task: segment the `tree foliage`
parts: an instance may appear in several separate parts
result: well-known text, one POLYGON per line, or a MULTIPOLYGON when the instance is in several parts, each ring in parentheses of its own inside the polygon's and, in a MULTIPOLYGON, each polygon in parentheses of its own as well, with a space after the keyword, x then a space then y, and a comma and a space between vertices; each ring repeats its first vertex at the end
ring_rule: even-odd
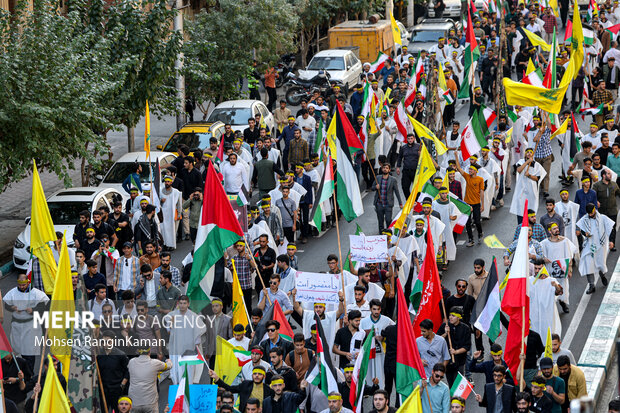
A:
POLYGON ((293 6, 285 0, 219 0, 216 5, 197 14, 193 20, 188 20, 185 24, 187 40, 184 44, 184 72, 186 79, 186 93, 198 102, 211 101, 218 103, 224 100, 240 98, 239 80, 248 75, 252 68, 253 60, 271 64, 276 63, 280 55, 297 50, 294 41, 297 29, 298 18, 293 6))

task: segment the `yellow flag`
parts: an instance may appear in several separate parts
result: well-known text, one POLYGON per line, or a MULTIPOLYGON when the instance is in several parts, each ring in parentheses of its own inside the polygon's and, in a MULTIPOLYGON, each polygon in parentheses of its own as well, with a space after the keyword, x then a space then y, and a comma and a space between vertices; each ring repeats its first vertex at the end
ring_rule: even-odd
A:
POLYGON ((510 143, 510 142, 512 138, 513 128, 510 128, 507 132, 506 130, 506 135, 505 142, 506 144, 510 143))
POLYGON ((72 349, 72 345, 66 345, 67 341, 72 338, 73 334, 72 323, 65 329, 65 321, 68 315, 73 316, 75 312, 75 306, 72 279, 70 260, 66 240, 66 233, 64 234, 62 243, 54 289, 50 306, 50 314, 59 314, 56 316, 63 328, 49 328, 49 338, 54 339, 54 345, 50 346, 50 353, 57 357, 62 364, 63 370, 63 374, 68 382, 70 362, 72 349))
POLYGON ((536 283, 540 277, 540 276, 544 274, 545 275, 549 276, 548 270, 547 270, 546 266, 543 266, 536 276, 533 282, 533 284, 537 284, 536 283))
POLYGON ((369 133, 371 134, 375 134, 379 131, 378 130, 376 123, 376 119, 375 117, 377 108, 377 104, 375 95, 374 94, 369 98, 371 99, 370 112, 367 119, 368 119, 369 133))
POLYGON ((502 290, 506 287, 508 279, 509 279, 510 272, 507 272, 505 276, 501 283, 500 284, 499 289, 500 287, 500 291, 502 290))
POLYGON ((70 413, 71 411, 67 397, 54 368, 52 357, 48 354, 48 362, 49 362, 43 390, 40 396, 40 404, 38 410, 39 413, 70 413))
POLYGON ((442 91, 446 91, 448 89, 447 84, 441 62, 439 62, 438 77, 438 84, 442 91))
MULTIPOLYGON (((578 6, 578 2, 575 2, 574 7, 572 34, 571 58, 573 70, 571 80, 577 77, 579 71, 582 66, 584 59, 584 41, 583 28, 581 20, 581 15, 578 6)), ((566 73, 563 78, 566 77, 566 73)))
POLYGON ((337 160, 337 147, 336 149, 337 141, 337 118, 335 115, 331 120, 326 132, 326 136, 325 140, 328 144, 330 153, 333 160, 337 160))
POLYGON ((414 206, 416 201, 417 196, 424 184, 435 174, 436 170, 432 161, 432 159, 424 143, 422 143, 422 147, 420 157, 410 195, 408 198, 400 216, 394 225, 399 230, 403 228, 404 223, 414 206))
POLYGON ((56 236, 53 224, 35 161, 33 159, 33 179, 30 229, 30 245, 31 251, 39 260, 42 280, 46 294, 52 294, 56 275, 57 267, 50 244, 52 242, 56 240, 56 236))
POLYGON ((421 413, 423 412, 422 408, 420 390, 419 384, 408 397, 397 411, 397 413, 421 413))
POLYGON ((508 78, 503 78, 503 83, 505 88, 506 100, 509 105, 534 106, 549 113, 560 114, 563 99, 570 84, 573 78, 574 65, 569 64, 567 69, 558 88, 550 89, 517 82, 513 81, 508 78))
MULTIPOLYGON (((551 49, 551 45, 545 42, 544 40, 534 33, 524 28, 522 28, 523 32, 524 32, 531 43, 535 46, 539 46, 545 51, 550 51, 551 49)), ((574 33, 574 29, 573 27, 573 31, 574 33)))
POLYGON ((556 17, 560 17, 559 12, 558 4, 557 0, 549 0, 549 7, 551 7, 552 11, 552 12, 556 17))
POLYGON ((569 117, 567 117, 561 125, 550 137, 550 139, 552 139, 558 135, 562 134, 566 132, 568 127, 568 123, 569 117))
POLYGON ((240 366, 237 358, 234 353, 234 346, 220 336, 217 336, 216 341, 216 356, 217 354, 214 370, 218 377, 222 379, 226 383, 230 385, 241 371, 242 367, 240 366))
POLYGON ((487 247, 495 249, 506 249, 506 248, 499 240, 495 234, 494 234, 487 236, 484 238, 484 242, 487 247))
POLYGON ((447 148, 443 142, 437 138, 435 134, 429 129, 414 118, 411 115, 407 114, 411 122, 418 137, 424 137, 433 141, 435 145, 438 155, 442 155, 447 152, 447 148))
POLYGON ((259 123, 259 127, 261 128, 265 128, 265 129, 267 128, 266 123, 264 119, 264 117, 262 113, 261 114, 259 123))
POLYGON ((536 69, 535 65, 533 63, 532 59, 530 58, 528 62, 528 65, 526 71, 526 75, 528 75, 535 71, 536 69))
POLYGON ((151 140, 150 133, 150 114, 148 100, 146 101, 145 122, 145 135, 144 146, 146 154, 146 158, 150 160, 150 144, 151 140))
MULTIPOLYGON (((384 95, 384 101, 388 101, 386 102, 391 103, 392 99, 390 98, 392 90, 391 88, 387 88, 387 89, 384 95)), ((383 104, 382 105, 383 107, 383 104)))
POLYGON ((398 26, 392 13, 390 13, 391 25, 394 42, 394 43, 402 46, 402 41, 401 32, 399 26, 398 26))
POLYGON ((233 327, 238 324, 242 324, 245 328, 249 323, 242 290, 240 284, 236 270, 235 263, 234 259, 232 260, 233 272, 232 295, 232 323, 233 327))
POLYGON ((548 327, 546 341, 545 346, 544 357, 548 357, 552 359, 553 358, 552 347, 552 337, 550 327, 548 327))

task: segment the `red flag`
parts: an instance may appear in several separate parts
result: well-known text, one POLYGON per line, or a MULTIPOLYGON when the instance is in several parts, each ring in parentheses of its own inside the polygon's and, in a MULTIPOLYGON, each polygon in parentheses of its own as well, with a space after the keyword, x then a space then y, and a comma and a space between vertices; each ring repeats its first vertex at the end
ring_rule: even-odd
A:
POLYGON ((427 217, 427 238, 426 242, 427 246, 426 251, 426 255, 420 271, 423 284, 419 309, 414 322, 414 331, 417 338, 421 335, 419 324, 426 319, 430 319, 437 328, 442 324, 442 318, 439 305, 442 298, 442 290, 436 260, 432 235, 430 228, 430 219, 427 217))
MULTIPOLYGON (((478 47, 475 35, 474 35, 472 19, 471 18, 471 10, 468 6, 468 23, 467 21, 468 26, 466 32, 466 42, 470 44, 470 49, 472 52, 478 47)), ((471 4, 471 8, 474 8, 473 12, 475 13, 476 12, 475 7, 472 0, 471 4)))
POLYGON ((294 335, 292 329, 285 316, 277 299, 274 303, 273 315, 273 319, 280 323, 279 335, 284 338, 292 342, 294 335))
POLYGON ((572 22, 571 20, 567 20, 566 24, 565 33, 564 43, 565 43, 570 39, 572 38, 572 22))
MULTIPOLYGON (((13 350, 1 324, 0 325, 0 358, 4 358, 8 354, 12 353, 13 350)), ((1 364, 0 365, 0 380, 4 379, 3 378, 3 374, 1 364)))
POLYGON ((224 143, 225 139, 223 134, 220 139, 221 139, 217 154, 216 155, 217 160, 218 158, 218 163, 220 163, 224 161, 224 143))
MULTIPOLYGON (((528 219, 527 214, 528 203, 526 199, 525 201, 522 226, 520 232, 516 249, 513 258, 501 305, 501 309, 506 313, 510 320, 505 347, 504 359, 513 375, 516 379, 520 360, 520 356, 522 344, 529 333, 529 307, 530 303, 528 287, 529 265, 528 219)), ((525 352, 525 345, 522 350, 525 352)))
POLYGON ((398 317, 397 322, 398 327, 397 332, 397 346, 399 350, 396 355, 396 391, 406 397, 414 390, 415 382, 421 379, 426 379, 424 368, 417 345, 413 329, 409 312, 400 280, 397 278, 396 282, 397 292, 398 317))

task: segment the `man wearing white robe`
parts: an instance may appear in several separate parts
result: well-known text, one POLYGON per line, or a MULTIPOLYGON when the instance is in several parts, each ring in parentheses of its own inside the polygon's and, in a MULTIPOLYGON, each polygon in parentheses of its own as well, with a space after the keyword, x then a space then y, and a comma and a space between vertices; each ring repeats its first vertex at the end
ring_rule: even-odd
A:
POLYGON ((161 191, 161 198, 163 221, 160 225, 160 229, 163 237, 164 247, 171 249, 176 249, 176 236, 180 218, 182 214, 182 196, 180 191, 172 187, 173 178, 167 175, 164 179, 164 187, 161 191))
POLYGON ((268 236, 268 244, 274 251, 278 251, 278 247, 273 236, 271 231, 269 227, 264 219, 259 219, 261 220, 257 223, 254 221, 260 217, 259 208, 253 206, 248 214, 248 241, 249 241, 251 250, 254 251, 255 247, 258 246, 259 241, 259 237, 264 234, 268 236))
POLYGON ((384 348, 385 339, 381 336, 381 332, 387 327, 395 324, 395 322, 389 318, 381 314, 381 301, 371 301, 370 306, 371 314, 363 319, 360 324, 360 330, 364 331, 368 334, 372 328, 375 333, 375 339, 376 359, 370 361, 368 373, 366 378, 366 382, 368 385, 372 385, 372 379, 376 377, 379 381, 379 387, 384 389, 385 381, 384 367, 385 353, 385 346, 384 348))
POLYGON ((490 158, 489 155, 490 150, 487 146, 481 149, 482 158, 479 161, 483 171, 487 172, 489 176, 488 180, 484 177, 479 168, 479 175, 482 176, 486 183, 486 187, 484 191, 484 205, 489 205, 490 207, 484 209, 481 214, 481 218, 489 218, 493 203, 492 202, 496 194, 499 189, 501 169, 499 164, 495 160, 490 158))
POLYGON ((595 281, 594 274, 598 270, 603 286, 607 286, 608 282, 606 278, 607 268, 606 262, 609 252, 609 237, 614 224, 612 220, 606 216, 597 212, 596 207, 592 204, 586 204, 586 214, 576 223, 578 234, 584 235, 584 240, 580 258, 579 269, 581 276, 586 275, 589 285, 586 294, 592 294, 595 290, 595 281))
MULTIPOLYGON (((576 232, 577 231, 576 224, 578 220, 579 205, 569 199, 569 191, 563 188, 560 192, 561 202, 555 203, 555 212, 561 216, 564 222, 564 234, 574 245, 578 245, 578 240, 576 232)), ((578 260, 579 252, 577 251, 574 258, 578 260)))
POLYGON ((366 293, 365 297, 366 301, 370 301, 373 299, 377 299, 382 300, 385 294, 385 290, 375 283, 370 282, 370 273, 367 267, 363 267, 358 270, 358 281, 345 286, 345 290, 346 304, 348 305, 356 303, 355 298, 355 294, 354 290, 355 286, 360 285, 366 289, 366 293))
POLYGON ((12 313, 10 340, 13 351, 29 361, 32 359, 32 366, 34 366, 34 357, 40 353, 39 346, 35 346, 35 338, 42 337, 41 326, 35 327, 33 320, 33 311, 43 311, 45 306, 50 300, 44 292, 35 288, 31 287, 26 274, 19 274, 17 281, 18 285, 9 291, 3 298, 5 308, 12 313))
POLYGON ((536 275, 528 277, 530 298, 530 312, 531 328, 535 331, 540 331, 541 336, 546 335, 549 328, 552 334, 562 335, 562 328, 555 300, 556 293, 562 290, 558 282, 543 272, 538 275, 540 271, 544 266, 542 259, 536 259, 534 265, 534 272, 536 275))
POLYGON ((454 261, 456 256, 456 246, 454 241, 454 237, 452 233, 453 221, 455 221, 458 215, 458 209, 448 198, 449 190, 442 186, 439 191, 439 198, 433 201, 432 208, 440 214, 442 223, 444 224, 443 235, 443 241, 445 242, 446 250, 446 261, 454 261))
MULTIPOLYGON (((177 308, 169 313, 164 317, 162 325, 167 329, 170 334, 168 349, 172 365, 170 376, 173 384, 178 384, 183 376, 184 370, 179 366, 178 359, 187 352, 191 354, 196 354, 196 346, 201 346, 203 337, 206 331, 206 320, 189 309, 189 299, 185 296, 180 296, 177 302, 177 308)), ((203 364, 193 366, 188 364, 188 376, 192 383, 198 383, 202 372, 203 364)))
POLYGON ((539 186, 546 175, 546 173, 541 164, 535 161, 533 156, 534 152, 533 148, 527 148, 525 154, 525 158, 517 162, 517 178, 515 188, 515 193, 519 196, 513 196, 511 204, 510 212, 518 217, 520 222, 524 208, 525 200, 528 199, 528 208, 537 211, 539 202, 539 186))
POLYGON ((520 106, 515 106, 515 112, 518 116, 517 120, 513 123, 513 127, 511 143, 508 144, 511 149, 511 159, 514 165, 523 158, 525 149, 527 146, 527 142, 523 135, 526 127, 530 122, 532 118, 531 112, 520 106))
POLYGON ((302 306, 300 302, 296 301, 296 289, 293 289, 291 293, 291 299, 294 304, 294 311, 298 313, 302 317, 303 331, 304 337, 307 339, 312 336, 312 328, 316 323, 314 318, 315 314, 319 316, 328 344, 333 347, 336 332, 339 327, 338 319, 344 312, 344 300, 342 297, 342 292, 339 292, 339 299, 340 301, 338 309, 333 311, 325 311, 325 303, 314 303, 314 310, 305 310, 302 306))
POLYGON ((572 261, 578 247, 567 238, 559 235, 559 227, 556 223, 552 222, 549 227, 550 236, 541 242, 546 269, 550 276, 558 282, 562 288, 563 292, 557 299, 564 312, 568 314, 569 294, 569 280, 572 274, 572 261))

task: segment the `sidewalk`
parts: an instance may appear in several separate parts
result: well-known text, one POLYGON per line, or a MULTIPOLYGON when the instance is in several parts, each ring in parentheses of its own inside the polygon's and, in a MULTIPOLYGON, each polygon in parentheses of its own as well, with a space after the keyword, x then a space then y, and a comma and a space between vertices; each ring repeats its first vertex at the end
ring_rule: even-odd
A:
MULTIPOLYGON (((0 225, 3 235, 0 239, 0 272, 3 265, 12 261, 12 249, 15 240, 25 227, 24 219, 30 215, 31 205, 32 177, 30 176, 20 181, 13 183, 1 194, 2 200, 0 204, 0 225)), ((174 117, 164 117, 161 121, 151 114, 151 128, 152 150, 155 150, 156 145, 164 144, 174 131, 176 126, 176 121, 174 117)), ((114 155, 112 159, 117 159, 127 152, 127 134, 125 129, 118 131, 111 131, 108 135, 108 141, 114 155)), ((64 188, 64 182, 54 174, 46 171, 40 171, 41 180, 45 194, 49 197, 53 193, 64 188)), ((135 129, 135 142, 136 152, 144 149, 144 123, 142 119, 135 129)), ((69 172, 73 186, 81 185, 80 165, 79 161, 74 164, 75 169, 69 172)), ((199 120, 202 115, 198 110, 196 115, 199 120)))

